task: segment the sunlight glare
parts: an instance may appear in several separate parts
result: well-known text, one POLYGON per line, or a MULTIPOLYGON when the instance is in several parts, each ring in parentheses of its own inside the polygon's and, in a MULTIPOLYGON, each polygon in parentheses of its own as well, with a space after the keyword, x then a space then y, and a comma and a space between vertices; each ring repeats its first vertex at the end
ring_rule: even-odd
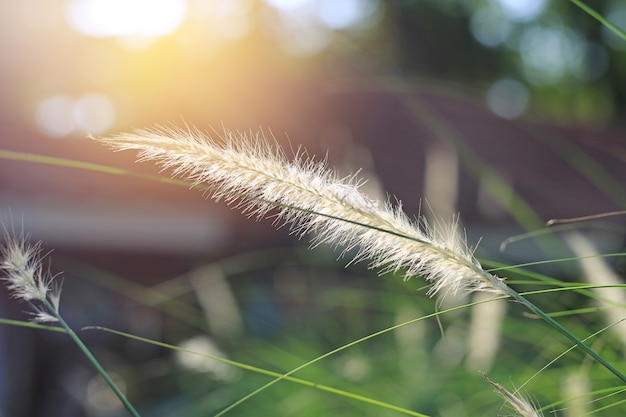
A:
POLYGON ((71 25, 80 32, 95 37, 157 37, 166 35, 175 31, 182 22, 186 12, 187 4, 186 0, 72 0, 67 9, 67 17, 71 25))

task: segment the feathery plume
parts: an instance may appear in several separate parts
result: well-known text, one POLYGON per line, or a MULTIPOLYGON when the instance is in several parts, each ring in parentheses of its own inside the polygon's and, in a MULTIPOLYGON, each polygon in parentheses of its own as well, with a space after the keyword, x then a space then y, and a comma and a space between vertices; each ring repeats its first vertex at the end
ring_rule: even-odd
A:
POLYGON ((0 269, 6 275, 1 278, 7 282, 7 286, 13 297, 30 303, 33 309, 32 313, 34 322, 58 322, 60 296, 60 286, 53 283, 54 278, 49 272, 43 269, 41 253, 41 242, 33 244, 28 242, 28 235, 21 233, 17 236, 13 236, 5 230, 5 245, 0 251, 0 269))
POLYGON ((214 198, 235 205, 251 216, 263 217, 273 210, 277 210, 277 224, 289 224, 296 235, 314 234, 313 244, 330 243, 344 248, 344 253, 356 249, 357 253, 353 261, 369 260, 371 268, 382 268, 382 272, 404 270, 406 277, 422 276, 432 285, 429 294, 480 290, 505 295, 508 288, 501 279, 484 271, 458 231, 458 218, 446 226, 435 229, 423 219, 412 221, 402 212, 401 207, 370 199, 358 190, 363 181, 354 176, 340 178, 326 167, 325 162, 315 161, 299 150, 291 161, 277 145, 268 143, 262 133, 248 134, 226 130, 217 140, 191 128, 159 127, 151 130, 141 130, 104 138, 95 138, 118 150, 139 150, 139 161, 156 160, 165 168, 173 168, 174 175, 183 177, 197 184, 208 185, 214 198))

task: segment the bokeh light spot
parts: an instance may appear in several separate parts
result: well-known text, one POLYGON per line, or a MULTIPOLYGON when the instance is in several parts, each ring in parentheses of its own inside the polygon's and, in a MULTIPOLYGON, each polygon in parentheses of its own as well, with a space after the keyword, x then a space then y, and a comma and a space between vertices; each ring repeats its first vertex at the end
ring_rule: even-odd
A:
POLYGON ((331 42, 331 34, 322 28, 312 24, 290 29, 288 35, 278 39, 281 47, 288 54, 296 56, 307 56, 314 55, 322 51, 331 42))
POLYGON ((470 31, 475 39, 482 44, 488 47, 494 47, 503 43, 508 37, 512 30, 512 23, 503 17, 501 11, 489 6, 485 6, 475 10, 470 19, 470 31))
POLYGON ((35 117, 38 126, 43 133, 51 137, 65 137, 77 132, 95 134, 103 133, 112 127, 116 115, 115 106, 110 98, 104 95, 96 93, 88 93, 76 99, 66 95, 57 95, 44 99, 37 108, 35 117))
POLYGON ((287 54, 295 56, 312 56, 322 51, 333 41, 334 31, 341 30, 362 30, 370 27, 379 22, 384 12, 380 0, 264 0, 267 4, 275 9, 277 13, 267 15, 271 21, 265 28, 287 54))
POLYGON ((42 132, 48 136, 55 137, 62 137, 68 135, 74 131, 75 127, 75 122, 73 116, 73 111, 74 101, 71 97, 64 95, 58 95, 42 100, 36 111, 36 122, 42 132))
POLYGON ((176 30, 181 23, 185 15, 187 4, 185 0, 72 0, 67 9, 67 17, 71 25, 80 32, 95 37, 157 37, 166 35, 176 30))
POLYGON ((212 377, 218 380, 229 381, 235 380, 239 374, 238 369, 211 358, 211 356, 224 357, 225 355, 209 337, 200 335, 184 341, 179 344, 183 350, 176 352, 176 358, 179 364, 183 367, 196 372, 211 374, 212 377), (195 352, 193 354, 188 352, 195 352))
POLYGON ((506 17, 513 21, 520 22, 528 22, 537 18, 544 10, 547 4, 547 0, 498 0, 506 17))
POLYGON ((284 10, 295 9, 299 8, 308 3, 311 3, 311 0, 264 0, 267 4, 278 9, 284 10))
MULTIPOLYGON (((87 403, 91 406, 93 414, 116 414, 115 412, 123 407, 122 406, 114 392, 110 388, 103 378, 95 376, 88 381, 86 388, 86 397, 87 403), (96 409, 98 413, 95 412, 96 409)), ((126 393, 127 389, 126 381, 117 373, 111 372, 109 375, 121 392, 126 393)))
MULTIPOLYGON (((626 5, 622 2, 614 2, 607 13, 607 19, 618 27, 623 29, 626 28, 626 5)), ((622 51, 626 50, 626 41, 619 36, 612 30, 605 26, 602 26, 602 36, 605 43, 612 49, 618 51, 622 51)))
POLYGON ((248 0, 231 0, 227 1, 197 1, 190 4, 189 18, 197 23, 196 27, 202 29, 197 31, 199 35, 201 34, 201 41, 206 42, 206 37, 228 39, 237 39, 246 35, 250 29, 250 14, 253 4, 248 0))
POLYGON ((332 0, 319 0, 317 7, 317 11, 318 17, 322 24, 332 29, 346 29, 357 25, 374 12, 377 8, 377 3, 372 1, 364 0, 344 0, 340 1, 332 0))
POLYGON ((521 55, 523 68, 526 79, 535 85, 554 85, 572 77, 580 78, 583 71, 583 62, 587 47, 586 42, 580 34, 557 24, 557 26, 544 28, 537 26, 531 27, 525 30, 521 39, 519 49, 521 55))
POLYGON ((310 6, 314 4, 303 3, 300 8, 295 8, 279 10, 279 21, 275 24, 267 28, 278 43, 283 51, 290 55, 297 56, 309 56, 314 55, 322 51, 332 41, 332 30, 319 23, 316 14, 316 9, 310 6))
POLYGON ((75 122, 78 129, 91 134, 99 134, 103 133, 111 128, 115 120, 115 107, 111 100, 105 95, 94 93, 89 93, 79 98, 74 105, 73 112, 75 122))
POLYGON ((527 88, 521 83, 512 79, 500 79, 491 85, 487 93, 487 102, 489 109, 499 116, 508 119, 513 119, 522 115, 528 106, 530 96, 527 88))

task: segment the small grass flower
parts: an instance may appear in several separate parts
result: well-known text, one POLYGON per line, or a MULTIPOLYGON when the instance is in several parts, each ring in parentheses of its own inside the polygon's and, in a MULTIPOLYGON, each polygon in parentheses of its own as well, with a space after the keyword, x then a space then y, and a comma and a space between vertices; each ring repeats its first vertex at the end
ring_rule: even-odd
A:
POLYGON ((490 380, 484 372, 481 372, 482 375, 489 384, 493 386, 512 408, 522 417, 541 417, 541 414, 526 400, 522 398, 517 396, 510 392, 501 385, 490 380))
POLYGON ((7 286, 13 297, 29 303, 32 307, 33 321, 43 323, 57 323, 75 343, 93 365, 132 416, 139 417, 139 413, 135 409, 115 383, 82 341, 62 317, 59 312, 61 288, 60 284, 56 283, 52 274, 43 267, 43 258, 41 254, 41 241, 34 244, 29 242, 29 235, 22 233, 16 236, 8 232, 5 227, 5 244, 0 250, 0 271, 4 272, 5 276, 0 278, 7 282, 7 286))
POLYGON ((21 234, 16 237, 5 232, 5 245, 1 251, 0 270, 4 271, 4 279, 13 297, 30 303, 33 309, 32 313, 34 322, 57 322, 58 320, 61 286, 54 283, 54 276, 43 267, 41 252, 41 242, 33 244, 29 243, 27 235, 21 234))

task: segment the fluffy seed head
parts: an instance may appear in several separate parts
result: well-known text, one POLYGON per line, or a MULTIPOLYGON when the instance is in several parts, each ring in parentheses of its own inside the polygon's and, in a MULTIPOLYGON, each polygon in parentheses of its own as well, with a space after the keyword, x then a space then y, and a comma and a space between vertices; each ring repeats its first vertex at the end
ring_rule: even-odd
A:
POLYGON ((484 271, 458 232, 458 218, 446 225, 431 226, 423 219, 415 221, 408 218, 397 205, 370 199, 358 190, 362 182, 355 176, 341 178, 327 168, 326 163, 315 161, 299 152, 290 160, 276 144, 268 143, 262 134, 247 134, 227 130, 217 138, 212 138, 196 130, 158 127, 151 130, 140 130, 115 136, 96 139, 118 150, 139 150, 139 160, 157 160, 164 168, 174 168, 174 174, 210 188, 215 200, 222 199, 238 207, 251 216, 263 217, 271 210, 278 210, 277 224, 290 224, 292 232, 298 235, 313 234, 313 244, 330 243, 344 248, 344 253, 356 249, 354 261, 369 260, 371 267, 394 272, 403 270, 407 277, 422 276, 432 284, 429 294, 481 290, 501 294, 507 293, 503 280, 484 271))
POLYGON ((28 236, 21 234, 16 237, 5 232, 5 245, 0 251, 0 270, 4 272, 4 279, 13 297, 31 303, 33 310, 33 320, 39 322, 53 322, 58 321, 55 315, 59 312, 60 286, 53 284, 53 278, 48 271, 43 269, 41 253, 41 242, 33 244, 28 242, 28 236))

